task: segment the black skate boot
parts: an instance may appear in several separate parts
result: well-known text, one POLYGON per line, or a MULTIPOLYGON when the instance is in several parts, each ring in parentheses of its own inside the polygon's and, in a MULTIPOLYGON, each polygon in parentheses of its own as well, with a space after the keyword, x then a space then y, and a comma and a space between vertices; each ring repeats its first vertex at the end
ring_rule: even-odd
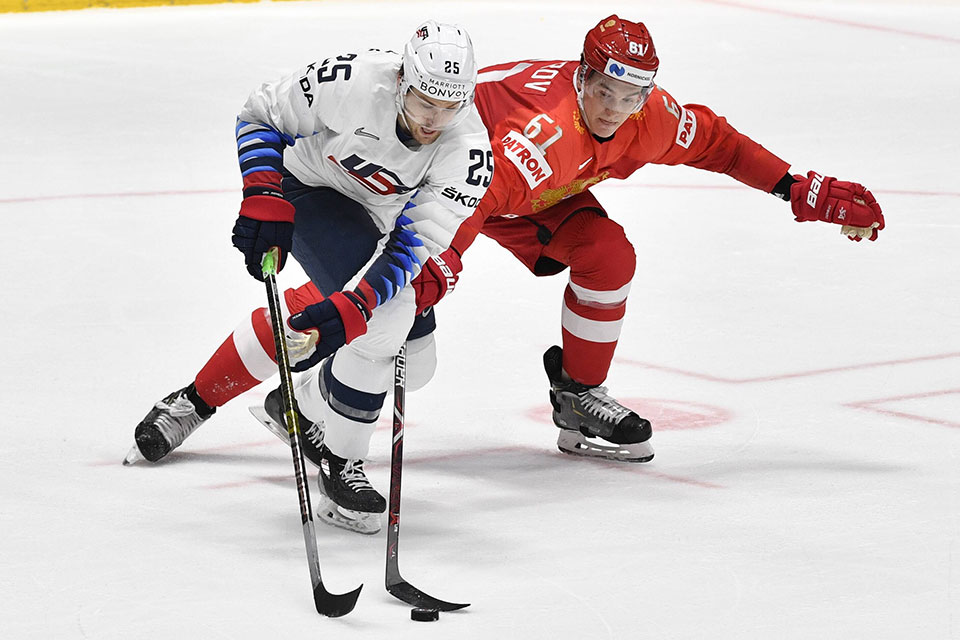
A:
POLYGON ((124 460, 124 464, 128 465, 140 459, 155 462, 161 459, 175 449, 194 431, 205 421, 215 413, 216 408, 208 405, 199 397, 193 384, 170 394, 156 404, 135 429, 135 444, 124 460))
MULTIPOLYGON (((305 458, 319 469, 321 465, 321 450, 324 434, 322 422, 318 424, 313 422, 300 411, 296 400, 294 400, 294 409, 297 414, 301 437, 302 450, 305 458)), ((282 401, 281 389, 279 387, 268 394, 264 402, 263 408, 270 421, 264 421, 257 413, 253 414, 277 436, 289 445, 289 436, 286 426, 282 401)))
POLYGON ((320 518, 330 524, 353 531, 366 534, 375 534, 381 530, 380 514, 386 511, 386 499, 374 489, 364 474, 362 459, 347 460, 334 455, 325 445, 321 449, 321 462, 319 476, 319 488, 323 495, 316 512, 320 518))
POLYGON ((561 430, 557 444, 559 449, 568 454, 602 458, 630 462, 647 462, 655 456, 649 441, 653 432, 650 423, 609 396, 605 387, 584 385, 566 377, 562 370, 562 348, 554 345, 543 356, 545 369, 551 384, 550 399, 553 409, 553 421, 561 430), (606 441, 610 445, 597 442, 596 437, 606 441))

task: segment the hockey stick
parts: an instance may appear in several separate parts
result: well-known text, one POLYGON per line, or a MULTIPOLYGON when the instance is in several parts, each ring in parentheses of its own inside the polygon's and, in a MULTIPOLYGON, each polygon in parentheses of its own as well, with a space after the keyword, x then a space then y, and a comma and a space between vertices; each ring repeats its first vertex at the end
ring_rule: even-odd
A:
POLYGON ((385 579, 386 589, 391 595, 408 604, 421 608, 451 611, 467 607, 469 603, 464 604, 447 602, 426 594, 403 579, 400 573, 398 563, 398 544, 400 520, 401 479, 402 465, 405 391, 405 359, 406 347, 404 343, 395 359, 393 438, 389 503, 389 524, 387 534, 387 546, 385 579))
POLYGON ((318 613, 330 617, 340 617, 353 610, 363 585, 346 594, 332 594, 325 589, 321 575, 314 523, 308 487, 308 478, 303 456, 300 429, 297 414, 294 408, 292 379, 276 280, 277 249, 273 248, 264 255, 262 266, 268 297, 268 303, 275 343, 277 360, 281 381, 282 401, 293 458, 303 529, 315 604, 318 613))

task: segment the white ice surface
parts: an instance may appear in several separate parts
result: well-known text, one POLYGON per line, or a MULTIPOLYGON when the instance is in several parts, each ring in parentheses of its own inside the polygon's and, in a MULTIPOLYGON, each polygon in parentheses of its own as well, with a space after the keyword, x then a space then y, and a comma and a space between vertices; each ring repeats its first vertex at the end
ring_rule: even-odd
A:
MULTIPOLYGON (((500 638, 948 639, 960 637, 960 232, 956 112, 960 106, 960 10, 952 3, 761 3, 743 1, 618 2, 283 3, 0 15, 0 215, 3 258, 0 390, 0 637, 13 639, 500 638), (333 592, 366 584, 354 613, 334 621, 313 612, 289 452, 246 413, 269 387, 233 401, 162 464, 120 467, 135 425, 156 399, 188 382, 216 346, 264 296, 228 240, 240 195, 233 131, 235 112, 257 83, 330 54, 366 47, 397 48, 423 16, 462 23, 471 30, 482 65, 527 57, 574 58, 587 28, 613 11, 647 22, 663 62, 658 80, 681 101, 705 103, 803 172, 813 169, 867 184, 879 198, 889 224, 878 243, 850 243, 827 225, 794 223, 785 204, 719 176, 684 168, 645 168, 628 181, 601 185, 595 191, 634 242, 640 262, 610 383, 611 391, 654 422, 656 460, 637 467, 570 458, 556 451, 540 355, 558 336, 563 277, 535 280, 502 249, 482 238, 469 253, 459 291, 439 309, 440 367, 434 383, 409 398, 400 565, 406 578, 429 593, 473 604, 432 624, 410 622, 408 608, 383 591, 384 539, 317 527, 324 577, 333 592)), ((373 439, 369 476, 383 492, 388 484, 389 424, 385 416, 373 439)), ((303 276, 288 267, 280 284, 297 285, 303 276)))

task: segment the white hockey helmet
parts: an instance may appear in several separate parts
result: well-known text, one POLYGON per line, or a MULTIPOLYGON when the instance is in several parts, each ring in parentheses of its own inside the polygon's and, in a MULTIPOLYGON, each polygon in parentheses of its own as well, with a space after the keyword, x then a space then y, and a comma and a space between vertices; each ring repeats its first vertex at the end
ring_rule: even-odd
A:
POLYGON ((433 20, 427 20, 416 29, 414 34, 404 47, 401 74, 397 99, 398 110, 406 125, 412 121, 423 127, 438 130, 453 127, 465 118, 473 104, 477 73, 477 67, 471 40, 465 29, 456 25, 439 23, 433 20), (446 106, 437 106, 436 101, 450 104, 446 106))

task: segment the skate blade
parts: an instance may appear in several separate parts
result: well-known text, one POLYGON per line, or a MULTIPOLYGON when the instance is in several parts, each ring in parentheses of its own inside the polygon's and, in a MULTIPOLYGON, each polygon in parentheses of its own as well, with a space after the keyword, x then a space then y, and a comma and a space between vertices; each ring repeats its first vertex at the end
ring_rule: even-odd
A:
MULTIPOLYGON (((286 429, 285 425, 280 424, 271 417, 262 406, 251 406, 249 409, 250 413, 263 425, 282 441, 290 447, 289 434, 286 429)), ((301 442, 304 443, 304 460, 318 469, 320 468, 319 460, 318 456, 319 452, 306 442, 304 435, 301 435, 301 442), (318 459, 313 459, 312 455, 318 459)))
POLYGON ((263 406, 251 406, 249 409, 250 413, 264 426, 283 442, 289 445, 289 435, 285 426, 274 421, 266 411, 263 406))
POLYGON ((360 512, 344 509, 325 496, 321 496, 316 511, 317 517, 324 522, 333 526, 365 535, 375 535, 381 530, 381 521, 380 514, 360 512))
POLYGON ((612 443, 601 444, 595 439, 588 439, 578 431, 561 429, 557 442, 558 449, 565 453, 578 456, 607 459, 621 462, 642 463, 650 461, 654 458, 654 452, 649 441, 627 445, 619 445, 612 443))
POLYGON ((135 443, 123 460, 122 463, 125 466, 129 466, 145 459, 142 455, 138 447, 135 443))

